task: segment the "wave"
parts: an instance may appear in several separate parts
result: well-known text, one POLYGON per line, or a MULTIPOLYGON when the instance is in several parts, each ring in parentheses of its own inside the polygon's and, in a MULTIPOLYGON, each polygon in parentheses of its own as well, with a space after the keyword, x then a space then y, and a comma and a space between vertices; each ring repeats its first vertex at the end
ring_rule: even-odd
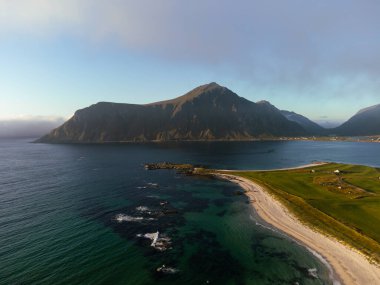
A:
POLYGON ((144 206, 139 206, 135 208, 137 209, 136 210, 140 212, 144 212, 151 213, 151 211, 148 207, 144 206))
POLYGON ((150 182, 148 183, 147 183, 143 186, 138 186, 135 188, 139 189, 154 188, 159 188, 159 184, 158 183, 154 183, 150 182))
POLYGON ((170 248, 171 243, 171 239, 168 237, 164 235, 161 235, 158 230, 157 232, 151 233, 141 234, 137 234, 137 237, 143 237, 151 240, 152 241, 150 246, 160 251, 164 251, 170 248))
POLYGON ((255 222, 255 225, 271 231, 276 233, 287 237, 284 233, 271 226, 268 226, 261 223, 251 215, 250 214, 250 219, 255 222))
POLYGON ((313 277, 314 278, 318 279, 317 269, 315 268, 309 268, 308 271, 309 276, 313 277))
MULTIPOLYGON (((322 255, 310 248, 296 241, 296 243, 297 243, 304 246, 306 249, 328 268, 329 273, 329 277, 330 279, 333 283, 333 285, 341 285, 340 281, 336 278, 335 273, 335 272, 330 264, 322 255)), ((311 274, 309 268, 309 274, 311 274)))
MULTIPOLYGON (((254 221, 256 225, 272 231, 285 237, 289 238, 296 243, 301 246, 305 248, 315 257, 322 263, 326 266, 328 270, 329 278, 332 281, 333 285, 342 285, 340 281, 337 279, 336 274, 329 262, 320 254, 297 240, 289 236, 283 232, 279 230, 277 230, 273 227, 269 226, 267 226, 258 222, 252 215, 250 215, 250 219, 254 221)), ((309 276, 310 275, 314 277, 318 279, 318 275, 316 273, 316 268, 308 269, 309 276), (312 274, 316 275, 316 277, 313 275, 312 274), (315 273, 314 270, 312 270, 315 269, 315 273)))
POLYGON ((115 220, 119 222, 119 223, 124 222, 141 222, 145 220, 156 220, 153 218, 146 218, 138 216, 136 217, 128 215, 122 214, 118 214, 115 216, 115 220))

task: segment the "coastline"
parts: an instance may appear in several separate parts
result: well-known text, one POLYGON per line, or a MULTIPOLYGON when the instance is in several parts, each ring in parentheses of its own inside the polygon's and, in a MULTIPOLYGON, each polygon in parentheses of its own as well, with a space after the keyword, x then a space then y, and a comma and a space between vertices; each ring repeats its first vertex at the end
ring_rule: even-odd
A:
POLYGON ((212 173, 217 177, 237 184, 245 190, 251 204, 260 217, 266 222, 283 232, 300 244, 304 246, 315 256, 321 260, 325 260, 332 269, 332 280, 334 285, 342 284, 380 284, 380 266, 370 263, 368 259, 362 254, 335 239, 314 230, 302 223, 279 202, 266 191, 264 187, 250 180, 232 174, 212 173))
POLYGON ((279 141, 284 142, 292 141, 315 142, 348 142, 371 143, 380 143, 380 133, 379 135, 363 136, 322 137, 261 137, 233 138, 195 139, 169 139, 165 140, 147 139, 136 139, 120 140, 100 141, 102 140, 83 141, 71 139, 55 140, 49 140, 41 138, 30 138, 32 139, 31 143, 63 144, 92 144, 96 145, 119 144, 154 144, 177 143, 189 143, 198 142, 202 143, 219 142, 264 142, 271 141, 275 142, 279 141))
MULTIPOLYGON (((291 170, 308 168, 322 165, 327 164, 330 162, 317 161, 319 162, 315 162, 299 166, 290 167, 273 169, 253 169, 249 170, 244 169, 244 171, 258 171, 263 172, 278 171, 282 171, 291 170)), ((222 169, 221 169, 217 171, 226 172, 235 172, 238 170, 222 169)))

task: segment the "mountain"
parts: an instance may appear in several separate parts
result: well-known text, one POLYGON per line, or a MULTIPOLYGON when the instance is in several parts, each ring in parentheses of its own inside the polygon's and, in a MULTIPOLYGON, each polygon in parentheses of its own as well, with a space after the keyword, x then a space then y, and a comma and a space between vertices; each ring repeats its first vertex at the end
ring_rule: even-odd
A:
POLYGON ((327 130, 316 123, 305 117, 301 115, 294 112, 283 110, 281 110, 281 113, 289 120, 297 123, 303 127, 309 134, 318 135, 325 135, 327 134, 327 130))
POLYGON ((337 135, 348 136, 359 136, 376 135, 380 135, 380 104, 379 104, 361 110, 352 117, 347 121, 340 126, 336 128, 331 130, 331 132, 337 135))
POLYGON ((299 136, 307 133, 300 125, 285 118, 278 109, 268 103, 259 102, 255 103, 241 97, 230 90, 215 83, 211 83, 198 87, 184 95, 171 100, 142 105, 101 102, 75 112, 74 116, 62 125, 41 138, 36 142, 63 143, 96 142, 153 141, 188 140, 243 140, 264 137, 291 136, 299 136))

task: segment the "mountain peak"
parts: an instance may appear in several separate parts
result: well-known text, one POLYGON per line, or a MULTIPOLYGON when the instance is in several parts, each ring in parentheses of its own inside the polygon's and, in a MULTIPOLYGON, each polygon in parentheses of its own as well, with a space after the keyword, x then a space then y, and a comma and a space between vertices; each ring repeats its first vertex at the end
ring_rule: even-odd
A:
POLYGON ((210 82, 210 83, 202 85, 200 86, 204 86, 210 88, 220 87, 224 88, 224 87, 215 82, 210 82))
POLYGON ((232 97, 237 97, 239 96, 227 88, 218 84, 215 82, 210 82, 212 83, 205 84, 197 87, 185 94, 181 96, 174 99, 156 102, 147 105, 166 105, 171 104, 176 105, 180 105, 188 101, 192 101, 196 98, 203 97, 203 96, 209 94, 214 93, 214 96, 227 95, 234 96, 232 97))
MULTIPOLYGON (((223 90, 228 89, 214 82, 210 82, 212 83, 205 84, 197 87, 192 90, 184 95, 184 96, 191 97, 198 97, 198 96, 203 94, 204 93, 213 91, 218 90, 222 91, 223 90)), ((181 97, 183 97, 182 95, 181 97)))

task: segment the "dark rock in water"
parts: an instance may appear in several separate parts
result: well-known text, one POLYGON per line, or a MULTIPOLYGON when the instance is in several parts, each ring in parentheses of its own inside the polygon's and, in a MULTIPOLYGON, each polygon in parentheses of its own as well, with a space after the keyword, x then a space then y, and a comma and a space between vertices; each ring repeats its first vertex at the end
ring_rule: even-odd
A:
POLYGON ((162 213, 163 215, 167 215, 178 214, 179 212, 178 210, 170 205, 168 201, 163 201, 159 203, 162 208, 162 213))
POLYGON ((147 163, 144 165, 145 169, 150 170, 167 169, 186 170, 193 170, 194 168, 194 166, 190 164, 182 164, 166 162, 160 162, 158 163, 147 163))
POLYGON ((178 210, 174 209, 165 209, 167 210, 163 210, 163 212, 165 215, 176 214, 178 213, 178 210))

